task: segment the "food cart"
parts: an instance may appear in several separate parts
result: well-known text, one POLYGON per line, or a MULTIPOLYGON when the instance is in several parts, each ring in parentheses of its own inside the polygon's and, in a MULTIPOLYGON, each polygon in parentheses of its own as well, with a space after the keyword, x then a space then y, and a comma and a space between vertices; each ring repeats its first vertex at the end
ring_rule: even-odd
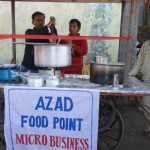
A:
MULTIPOLYGON (((126 52, 126 60, 125 65, 126 63, 125 70, 124 83, 124 87, 120 87, 119 90, 113 90, 113 88, 112 87, 96 85, 91 84, 88 80, 71 79, 66 81, 66 80, 62 81, 62 82, 59 86, 62 88, 67 86, 75 88, 81 87, 86 88, 91 88, 98 89, 100 90, 101 100, 99 116, 99 133, 98 131, 99 140, 98 149, 113 149, 118 146, 122 138, 124 129, 123 128, 123 122, 120 114, 114 101, 115 98, 119 96, 134 97, 141 97, 146 95, 150 95, 150 90, 140 82, 140 81, 133 77, 128 77, 129 65, 129 57, 130 53, 131 46, 130 48, 131 41, 128 41, 128 48, 126 52), (113 139, 110 134, 109 132, 114 130, 115 132, 114 136, 116 137, 113 139), (106 135, 110 140, 108 144, 105 140, 106 135)), ((132 36, 132 30, 134 18, 134 11, 136 2, 144 2, 139 0, 138 1, 134 0, 132 1, 129 0, 124 2, 131 2, 131 12, 130 25, 128 33, 132 36)), ((11 0, 12 6, 12 33, 15 34, 15 6, 15 0, 11 0)), ((111 0, 113 1, 105 0, 94 0, 93 2, 123 2, 119 0, 111 0)), ((14 86, 14 84, 9 84, 1 83, 0 85, 0 89, 3 91, 4 86, 14 86)), ((63 2, 92 2, 90 1, 75 0, 67 0, 63 2)), ((15 44, 13 44, 13 57, 16 57, 15 44)), ((24 86, 24 84, 15 84, 15 86, 24 86)), ((50 0, 45 0, 45 2, 55 2, 51 0, 50 0)), ((57 0, 54 1, 57 2, 61 2, 63 1, 57 0)), ((146 3, 149 0, 145 0, 146 3)), ((15 42, 15 39, 13 39, 13 42, 15 42)), ((34 0, 37 1, 39 0, 34 0)))
MULTIPOLYGON (((98 139, 98 149, 113 149, 117 147, 121 141, 122 137, 123 137, 124 127, 123 121, 120 113, 117 107, 115 100, 117 100, 117 97, 128 97, 133 98, 138 97, 142 97, 146 95, 150 95, 150 90, 145 86, 137 79, 134 77, 129 77, 129 87, 125 88, 121 87, 117 90, 113 90, 113 86, 103 86, 99 84, 95 84, 88 81, 90 80, 85 79, 71 78, 63 79, 57 87, 58 88, 71 88, 76 89, 80 88, 87 89, 96 89, 100 91, 101 98, 100 99, 100 103, 99 110, 100 110, 99 114, 98 139)), ((7 86, 18 86, 25 87, 28 85, 24 84, 11 84, 1 83, 0 86, 0 90, 3 91, 4 87, 7 86)))

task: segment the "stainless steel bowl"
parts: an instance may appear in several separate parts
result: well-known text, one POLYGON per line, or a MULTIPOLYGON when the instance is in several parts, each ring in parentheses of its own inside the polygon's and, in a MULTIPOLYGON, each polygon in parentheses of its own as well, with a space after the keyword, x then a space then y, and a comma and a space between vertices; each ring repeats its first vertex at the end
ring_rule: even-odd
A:
POLYGON ((108 57, 102 56, 95 56, 94 59, 95 63, 100 64, 108 64, 108 57))

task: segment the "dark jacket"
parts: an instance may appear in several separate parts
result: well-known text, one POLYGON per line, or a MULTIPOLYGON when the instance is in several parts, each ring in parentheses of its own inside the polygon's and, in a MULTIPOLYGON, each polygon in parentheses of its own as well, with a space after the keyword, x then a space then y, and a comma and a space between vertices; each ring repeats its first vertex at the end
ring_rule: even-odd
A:
MULTIPOLYGON (((32 45, 26 45, 25 48, 24 57, 22 63, 23 66, 29 69, 33 70, 37 70, 40 68, 34 65, 34 46, 32 45)), ((49 33, 49 31, 47 27, 48 26, 44 26, 44 27, 37 29, 38 28, 28 29, 26 30, 25 34, 32 35, 51 35, 51 33, 49 33)), ((49 43, 49 40, 47 39, 25 39, 26 42, 44 43, 49 43)), ((57 36, 57 31, 55 27, 53 27, 53 34, 56 34, 57 36)), ((52 32, 52 28, 50 28, 51 30, 52 32)))

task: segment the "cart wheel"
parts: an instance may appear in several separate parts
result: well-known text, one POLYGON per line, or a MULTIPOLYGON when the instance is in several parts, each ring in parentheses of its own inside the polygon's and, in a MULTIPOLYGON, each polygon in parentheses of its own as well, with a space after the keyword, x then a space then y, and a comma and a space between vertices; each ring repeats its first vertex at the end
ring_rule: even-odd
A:
POLYGON ((100 111, 99 114, 99 128, 98 130, 101 134, 101 132, 105 131, 110 128, 110 127, 113 123, 115 119, 116 115, 116 106, 114 102, 111 97, 101 97, 99 111, 100 111))
POLYGON ((124 127, 122 117, 119 111, 118 110, 117 108, 116 111, 116 116, 114 122, 108 130, 107 128, 107 130, 100 133, 99 131, 98 136, 98 148, 96 149, 101 150, 112 150, 118 146, 121 141, 121 140, 123 136, 124 131, 124 127))

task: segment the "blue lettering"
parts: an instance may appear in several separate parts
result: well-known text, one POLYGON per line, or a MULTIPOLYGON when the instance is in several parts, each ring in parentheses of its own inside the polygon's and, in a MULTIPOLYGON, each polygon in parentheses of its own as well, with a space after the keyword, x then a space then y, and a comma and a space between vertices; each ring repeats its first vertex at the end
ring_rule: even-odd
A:
POLYGON ((42 95, 39 99, 39 100, 35 108, 35 110, 39 110, 37 109, 42 108, 42 110, 45 110, 45 107, 42 95))
POLYGON ((52 102, 52 97, 45 97, 45 99, 48 99, 48 104, 47 102, 46 110, 53 110, 53 108, 50 108, 51 100, 52 102))
POLYGON ((54 117, 53 120, 53 128, 56 129, 56 125, 59 121, 59 118, 58 117, 54 117))
POLYGON ((24 127, 24 123, 27 123, 27 120, 28 116, 23 116, 25 115, 21 116, 21 127, 24 127))
POLYGON ((53 127, 54 129, 59 128, 62 130, 66 130, 77 131, 81 131, 81 128, 83 119, 81 118, 64 118, 60 117, 62 118, 54 117, 53 120, 53 127))
POLYGON ((71 98, 69 97, 64 97, 64 111, 67 111, 68 112, 72 110, 73 108, 73 102, 71 98))
POLYGON ((84 119, 77 118, 78 123, 79 121, 78 126, 78 131, 81 131, 81 123, 83 120, 84 119))
POLYGON ((29 126, 31 127, 35 127, 35 117, 34 116, 30 116, 29 121, 29 126))
POLYGON ((57 97, 56 106, 55 104, 55 109, 53 110, 57 111, 57 109, 60 109, 58 110, 63 111, 62 100, 62 98, 61 97, 57 97))
POLYGON ((60 129, 64 129, 65 127, 65 119, 64 118, 60 118, 60 129))
POLYGON ((69 130, 71 130, 75 131, 76 129, 76 119, 74 118, 75 119, 70 119, 69 126, 69 130))
POLYGON ((48 127, 48 118, 46 116, 42 116, 42 127, 44 128, 48 127))
POLYGON ((42 117, 38 116, 36 118, 36 125, 38 128, 41 127, 41 118, 42 117))
POLYGON ((52 107, 52 105, 51 107, 52 103, 53 97, 47 96, 44 98, 42 96, 40 97, 39 98, 39 99, 35 108, 35 110, 41 109, 44 110, 50 110, 59 111, 57 110, 62 111, 68 112, 71 111, 73 108, 73 100, 69 97, 64 97, 64 99, 61 97, 57 97, 56 101, 53 102, 57 102, 54 104, 56 105, 52 107), (45 101, 46 99, 46 103, 45 101))
POLYGON ((44 128, 48 127, 48 118, 45 116, 21 116, 21 127, 22 127, 26 126, 24 125, 25 123, 29 126, 31 127, 35 127, 40 128, 40 127, 44 128))

